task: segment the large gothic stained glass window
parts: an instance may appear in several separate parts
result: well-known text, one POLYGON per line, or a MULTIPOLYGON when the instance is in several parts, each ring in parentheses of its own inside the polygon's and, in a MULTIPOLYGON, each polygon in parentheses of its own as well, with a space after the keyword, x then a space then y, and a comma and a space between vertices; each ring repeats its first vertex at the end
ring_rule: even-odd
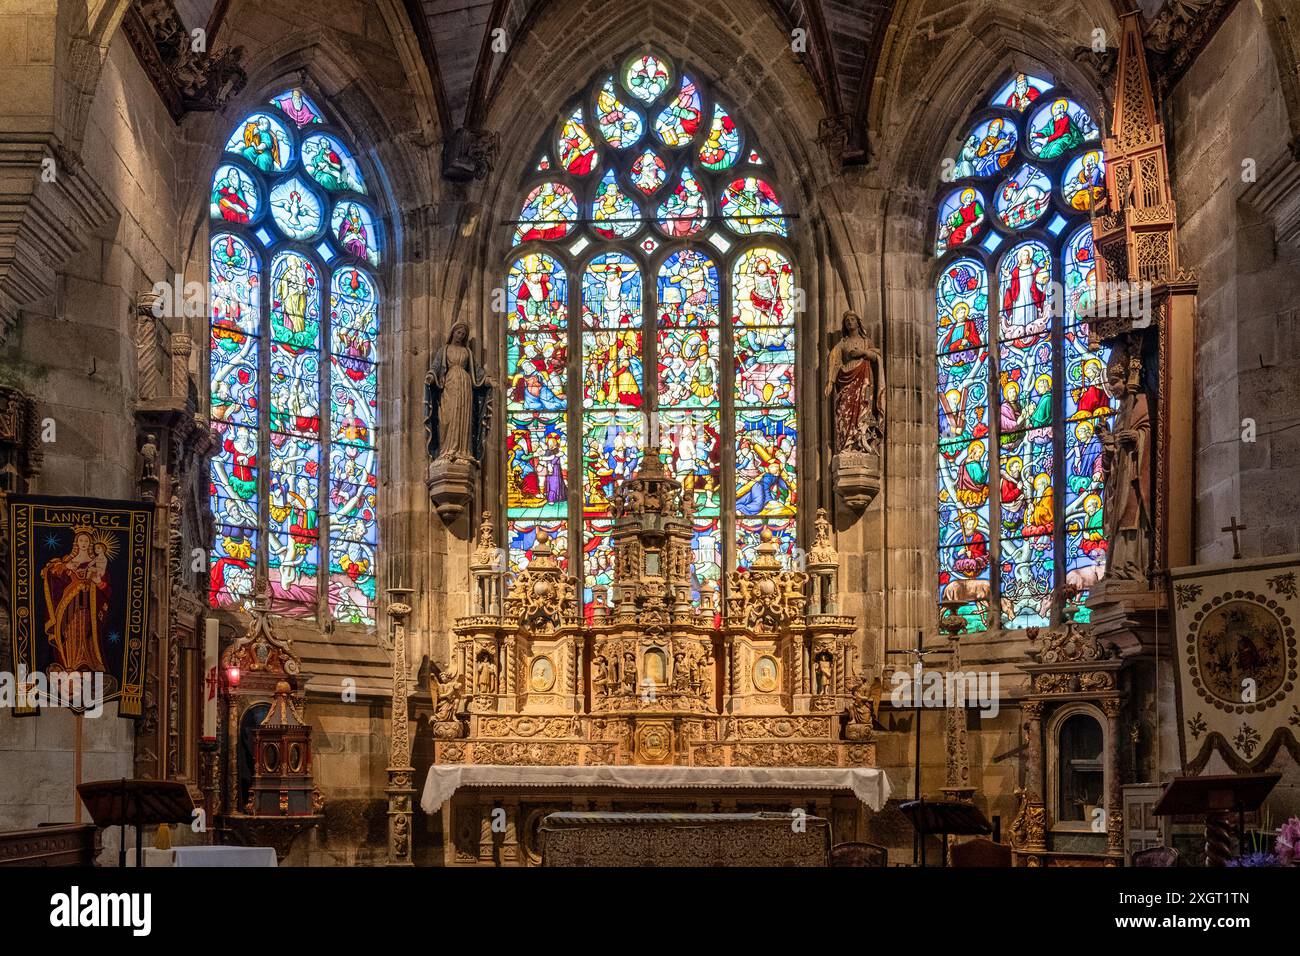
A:
POLYGON ((939 195, 934 250, 939 259, 935 289, 937 316, 939 600, 965 618, 967 631, 1049 625, 1058 619, 1067 594, 1079 620, 1088 620, 1082 601, 1105 567, 1100 436, 1114 410, 1104 387, 1106 355, 1089 350, 1087 328, 1080 317, 1096 290, 1089 209, 1104 193, 1104 163, 1098 125, 1085 108, 1046 78, 1020 73, 1011 78, 967 123, 939 195))
POLYGON ((377 344, 380 298, 373 269, 381 264, 382 243, 366 183, 343 132, 298 88, 277 96, 235 125, 212 181, 210 211, 210 416, 215 445, 209 484, 216 531, 210 564, 210 601, 215 608, 247 606, 259 568, 269 575, 272 610, 289 616, 367 625, 374 623, 377 526, 377 344))
POLYGON ((695 598, 718 607, 723 569, 752 559, 761 532, 770 528, 787 558, 794 551, 798 489, 795 399, 795 271, 785 214, 770 171, 741 123, 690 72, 660 56, 645 52, 620 64, 563 111, 539 153, 514 223, 507 272, 506 366, 508 381, 505 462, 507 530, 512 571, 526 567, 541 530, 583 583, 588 612, 613 580, 611 501, 616 490, 654 450, 693 499, 695 598))

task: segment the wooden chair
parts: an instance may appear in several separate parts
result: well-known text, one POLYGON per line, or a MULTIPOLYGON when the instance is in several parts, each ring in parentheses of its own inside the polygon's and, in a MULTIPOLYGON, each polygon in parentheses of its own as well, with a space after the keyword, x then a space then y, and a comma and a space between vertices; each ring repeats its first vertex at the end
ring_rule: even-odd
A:
POLYGON ((835 845, 830 852, 830 866, 835 867, 887 867, 887 851, 885 847, 877 844, 861 842, 846 842, 835 845))
POLYGON ((969 841, 953 845, 950 850, 952 867, 985 867, 1008 868, 1012 867, 1012 852, 1009 846, 984 838, 977 838, 969 841))
POLYGON ((1175 848, 1164 846, 1158 846, 1149 848, 1133 853, 1130 866, 1137 867, 1148 867, 1171 868, 1180 866, 1180 854, 1175 848))

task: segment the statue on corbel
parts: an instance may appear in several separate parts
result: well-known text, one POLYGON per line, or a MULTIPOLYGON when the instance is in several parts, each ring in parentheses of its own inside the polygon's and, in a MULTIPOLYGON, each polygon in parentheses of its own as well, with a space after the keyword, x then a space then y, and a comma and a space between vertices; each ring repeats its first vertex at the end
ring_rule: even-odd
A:
POLYGON ((881 484, 880 445, 884 431, 885 399, 883 354, 866 335, 861 317, 853 311, 846 311, 842 319, 841 336, 828 357, 824 394, 831 402, 835 452, 832 462, 832 474, 836 496, 852 510, 863 510, 874 500, 881 484))
POLYGON ((480 464, 484 459, 496 384, 484 370, 466 321, 457 321, 453 325, 444 344, 437 350, 426 376, 426 422, 430 462, 427 479, 428 491, 437 511, 446 523, 454 522, 461 516, 472 495, 480 464))

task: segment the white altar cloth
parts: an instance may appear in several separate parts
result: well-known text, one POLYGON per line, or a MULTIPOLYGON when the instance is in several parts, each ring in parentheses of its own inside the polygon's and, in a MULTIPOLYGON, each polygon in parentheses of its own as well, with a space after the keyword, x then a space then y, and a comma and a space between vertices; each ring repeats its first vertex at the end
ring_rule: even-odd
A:
POLYGON ((426 813, 434 813, 461 787, 607 787, 647 789, 706 788, 752 788, 850 791, 872 810, 879 810, 888 799, 890 788, 884 771, 872 768, 777 768, 654 766, 549 766, 451 765, 430 766, 420 805, 426 813))
POLYGON ((204 846, 176 847, 165 850, 144 848, 144 866, 149 867, 278 867, 275 849, 267 847, 204 846))

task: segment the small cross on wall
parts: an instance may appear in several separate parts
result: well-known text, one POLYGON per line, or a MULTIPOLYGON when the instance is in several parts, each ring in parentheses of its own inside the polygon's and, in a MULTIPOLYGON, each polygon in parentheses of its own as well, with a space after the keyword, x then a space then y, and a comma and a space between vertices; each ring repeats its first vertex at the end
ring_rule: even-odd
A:
POLYGON ((1221 528, 1221 532, 1231 533, 1233 538, 1233 560, 1240 559, 1242 556, 1240 544, 1240 532, 1246 530, 1247 526, 1243 524, 1238 524, 1237 516, 1232 515, 1230 524, 1221 528))

